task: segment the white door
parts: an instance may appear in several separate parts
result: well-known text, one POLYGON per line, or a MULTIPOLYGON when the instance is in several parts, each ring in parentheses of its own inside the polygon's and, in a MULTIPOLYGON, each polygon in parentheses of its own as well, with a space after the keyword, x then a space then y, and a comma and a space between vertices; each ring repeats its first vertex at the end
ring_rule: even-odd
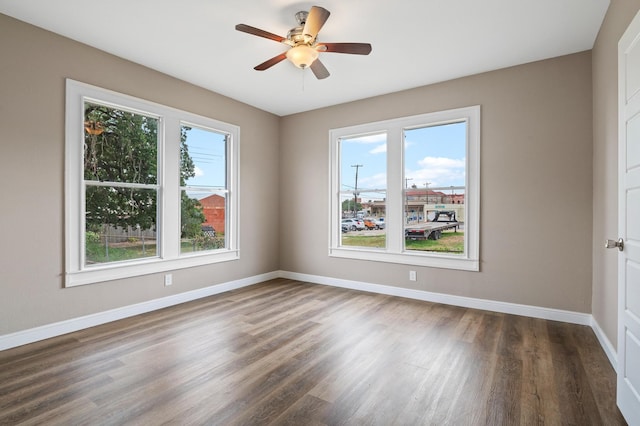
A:
POLYGON ((640 11, 625 32, 618 44, 619 136, 619 177, 619 231, 624 244, 618 260, 618 360, 617 403, 629 425, 640 425, 640 11))

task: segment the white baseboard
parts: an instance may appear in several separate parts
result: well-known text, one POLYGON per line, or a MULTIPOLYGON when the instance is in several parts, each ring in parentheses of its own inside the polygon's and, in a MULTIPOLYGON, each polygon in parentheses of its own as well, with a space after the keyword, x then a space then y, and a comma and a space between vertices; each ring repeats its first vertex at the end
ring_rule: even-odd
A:
POLYGON ((608 358, 614 370, 617 371, 617 352, 596 320, 592 316, 591 321, 591 326, 600 344, 608 358))
POLYGON ((377 284, 283 271, 272 272, 220 284, 115 309, 59 322, 0 336, 0 350, 8 349, 133 316, 232 290, 256 284, 276 278, 285 278, 305 282, 376 293, 457 306, 491 311, 590 326, 594 331, 598 340, 614 369, 617 368, 616 351, 597 322, 591 314, 533 306, 459 296, 403 288, 377 284))
POLYGON ((123 307, 54 323, 5 335, 0 336, 0 350, 8 349, 95 326, 175 305, 224 292, 252 285, 280 277, 280 273, 276 271, 211 286, 123 307))
POLYGON ((597 322, 591 314, 533 306, 444 294, 368 283, 285 271, 280 271, 279 277, 312 283, 377 293, 451 305, 517 315, 589 326, 592 328, 602 348, 615 371, 617 371, 617 352, 597 322))
POLYGON ((582 325, 591 325, 592 319, 591 314, 555 309, 488 300, 430 292, 356 281, 338 279, 320 276, 281 271, 280 277, 307 282, 351 289, 396 296, 463 307, 478 309, 537 318, 564 322, 582 325))

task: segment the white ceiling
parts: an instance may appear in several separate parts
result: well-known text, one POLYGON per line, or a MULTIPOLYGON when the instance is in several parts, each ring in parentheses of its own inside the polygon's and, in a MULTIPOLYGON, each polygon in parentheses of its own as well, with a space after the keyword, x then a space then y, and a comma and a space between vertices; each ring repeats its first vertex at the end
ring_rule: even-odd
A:
POLYGON ((0 0, 0 12, 281 116, 411 88, 496 69, 591 49, 609 4, 609 0, 321 0, 311 2, 284 0, 62 0, 0 0), (294 12, 308 9, 313 5, 323 6, 332 13, 317 39, 326 42, 369 42, 374 48, 369 56, 321 53, 321 59, 332 75, 328 79, 316 80, 310 70, 301 71, 286 60, 264 72, 253 71, 254 66, 286 50, 287 45, 236 31, 235 24, 243 23, 283 36, 296 24, 294 12))

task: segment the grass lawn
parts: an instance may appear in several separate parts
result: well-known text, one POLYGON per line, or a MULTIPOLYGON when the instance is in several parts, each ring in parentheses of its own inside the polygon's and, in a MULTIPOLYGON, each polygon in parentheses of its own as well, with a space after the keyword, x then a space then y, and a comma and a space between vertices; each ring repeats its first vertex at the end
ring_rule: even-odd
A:
POLYGON ((464 253, 464 232, 459 232, 445 231, 439 240, 406 240, 405 244, 408 250, 417 250, 438 252, 447 253, 464 253))
POLYGON ((103 243, 88 242, 86 248, 86 260, 87 264, 94 263, 102 263, 137 259, 156 256, 156 244, 155 241, 151 243, 147 243, 143 246, 141 243, 129 244, 120 243, 111 245, 107 248, 103 243))
POLYGON ((342 235, 342 245, 345 246, 369 247, 374 248, 384 248, 386 245, 386 233, 381 235, 342 235))
MULTIPOLYGON (((117 243, 110 245, 107 250, 104 243, 94 242, 88 242, 86 248, 86 260, 87 264, 104 263, 130 260, 139 259, 156 256, 156 245, 155 241, 142 245, 139 241, 131 243, 117 243)), ((193 241, 189 240, 185 240, 181 241, 181 253, 187 253, 196 251, 200 251, 204 249, 209 250, 224 247, 224 236, 220 239, 216 239, 212 243, 205 246, 201 245, 194 245, 193 241)))
MULTIPOLYGON (((405 244, 408 250, 415 250, 448 253, 464 253, 464 232, 445 231, 439 240, 406 240, 405 244)), ((386 235, 354 235, 342 234, 342 245, 356 247, 383 248, 386 246, 386 235)))

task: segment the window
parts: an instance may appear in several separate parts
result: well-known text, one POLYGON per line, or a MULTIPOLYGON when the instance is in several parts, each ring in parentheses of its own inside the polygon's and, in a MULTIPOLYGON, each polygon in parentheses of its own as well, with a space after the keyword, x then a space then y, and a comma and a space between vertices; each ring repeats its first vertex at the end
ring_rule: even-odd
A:
POLYGON ((199 128, 194 125, 181 124, 181 168, 180 172, 181 188, 181 254, 217 249, 226 247, 226 240, 225 236, 227 211, 227 201, 226 148, 229 142, 229 135, 214 130, 199 128))
POLYGON ((345 137, 339 141, 341 153, 340 176, 341 245, 348 247, 386 248, 386 206, 385 202, 387 181, 386 174, 386 132, 352 137, 345 137))
POLYGON ((456 200, 464 200, 465 196, 467 130, 468 124, 466 120, 443 123, 439 123, 404 129, 403 133, 404 145, 404 220, 404 247, 406 251, 435 253, 456 255, 465 253, 465 205, 455 205, 456 200))
POLYGON ((331 217, 330 256, 467 270, 479 270, 479 188, 480 106, 475 106, 331 130, 331 217))
POLYGON ((239 128, 225 123, 73 81, 67 79, 66 122, 66 286, 71 286, 158 272, 238 258, 237 234, 237 160, 239 128))
POLYGON ((84 106, 83 188, 84 192, 85 244, 84 266, 157 256, 156 234, 158 190, 158 117, 132 112, 85 100, 84 106))

